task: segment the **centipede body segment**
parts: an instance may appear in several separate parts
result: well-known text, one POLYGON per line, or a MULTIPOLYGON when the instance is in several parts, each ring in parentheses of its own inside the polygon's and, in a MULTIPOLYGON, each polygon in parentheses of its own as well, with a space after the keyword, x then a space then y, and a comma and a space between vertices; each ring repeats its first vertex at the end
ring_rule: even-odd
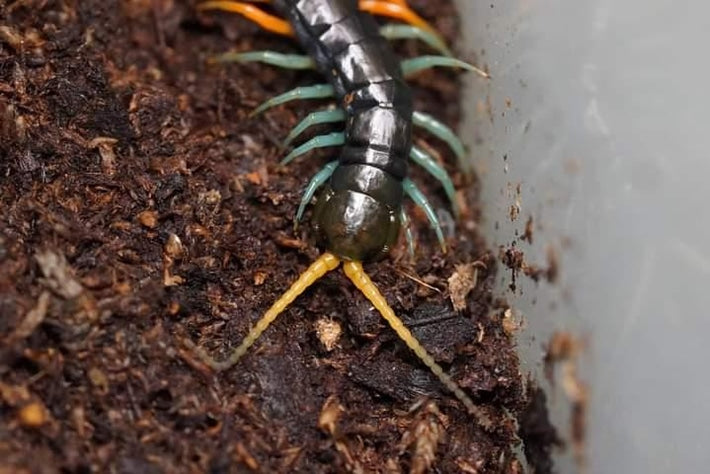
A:
POLYGON ((408 177, 409 161, 419 164, 441 183, 447 195, 455 206, 453 183, 445 170, 428 153, 412 146, 412 129, 414 125, 428 130, 448 143, 460 160, 465 149, 453 132, 434 118, 413 110, 412 93, 405 80, 406 73, 437 66, 475 68, 448 56, 426 56, 400 62, 382 32, 387 32, 394 38, 408 37, 420 39, 436 49, 448 54, 448 50, 430 25, 413 12, 404 1, 364 0, 270 0, 269 4, 277 14, 270 14, 250 3, 227 1, 208 1, 199 6, 202 10, 219 9, 238 13, 277 33, 296 37, 309 56, 287 55, 271 51, 237 53, 219 60, 260 61, 281 67, 319 69, 329 83, 294 89, 268 101, 256 109, 255 114, 292 100, 333 97, 339 105, 337 109, 318 111, 311 114, 285 138, 288 145, 314 124, 344 122, 346 131, 317 136, 293 149, 284 159, 285 164, 313 149, 325 147, 340 147, 339 155, 311 179, 298 210, 296 222, 301 218, 312 197, 320 190, 313 214, 313 223, 327 251, 311 265, 267 312, 226 360, 217 362, 199 348, 198 353, 204 362, 217 371, 233 367, 282 311, 311 284, 343 262, 346 275, 370 301, 399 336, 484 427, 491 427, 490 419, 434 360, 395 314, 363 269, 361 262, 381 259, 391 250, 403 225, 411 250, 413 245, 403 201, 408 196, 424 211, 444 251, 446 244, 437 216, 426 197, 408 177), (381 29, 367 12, 405 20, 407 29, 386 25, 381 29))

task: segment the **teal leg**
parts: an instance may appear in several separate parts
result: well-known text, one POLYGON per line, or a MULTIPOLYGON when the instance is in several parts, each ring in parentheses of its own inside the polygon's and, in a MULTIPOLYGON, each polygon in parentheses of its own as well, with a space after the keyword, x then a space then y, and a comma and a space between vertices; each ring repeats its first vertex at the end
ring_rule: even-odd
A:
POLYGON ((339 164, 338 161, 332 161, 326 165, 317 173, 312 178, 305 190, 298 208, 294 225, 294 229, 297 227, 302 217, 306 207, 313 197, 315 193, 330 177, 339 164))
POLYGON ((295 100, 312 99, 333 97, 334 93, 334 88, 328 84, 319 84, 312 86, 306 86, 298 87, 287 92, 267 100, 253 111, 250 116, 256 115, 270 108, 295 100))
POLYGON ((339 108, 338 109, 319 111, 310 113, 297 125, 293 128, 284 141, 284 146, 289 146, 291 142, 308 128, 314 125, 326 123, 340 122, 345 120, 346 116, 345 112, 339 108))
POLYGON ((334 132, 327 135, 323 135, 317 136, 304 143, 293 150, 281 161, 281 165, 285 165, 289 163, 297 157, 317 148, 336 146, 340 146, 344 144, 345 138, 345 134, 342 132, 334 132))
POLYGON ((455 133, 447 126, 433 117, 424 113, 415 111, 413 114, 413 124, 416 126, 424 129, 443 141, 448 144, 457 157, 461 168, 466 157, 466 153, 464 145, 455 133))
POLYGON ((437 216, 433 208, 426 197, 410 179, 405 178, 403 182, 403 187, 405 192, 425 213, 429 221, 431 226, 435 232, 443 252, 446 252, 446 245, 441 227, 437 216))
POLYGON ((411 223, 409 218, 403 206, 400 210, 400 221, 405 233, 405 237, 407 242, 408 250, 410 257, 414 258, 415 253, 414 240, 411 227, 411 223))
POLYGON ((233 52, 224 53, 214 58, 215 62, 222 63, 239 62, 237 63, 258 62, 289 69, 315 69, 315 63, 308 55, 284 54, 272 51, 253 51, 251 52, 243 52, 239 53, 233 52))
POLYGON ((448 67, 461 68, 466 70, 475 72, 485 78, 490 78, 489 74, 476 67, 465 62, 457 59, 445 56, 437 56, 427 55, 401 61, 401 67, 403 75, 410 76, 419 71, 437 66, 448 67))
POLYGON ((392 24, 383 25, 380 29, 380 34, 384 37, 391 40, 398 39, 416 39, 423 42, 432 48, 446 56, 452 56, 451 52, 438 35, 418 27, 402 24, 392 24))
POLYGON ((455 215, 459 216, 459 210, 456 198, 456 192, 452 181, 446 170, 432 157, 427 153, 415 146, 411 148, 410 156, 412 160, 437 179, 442 185, 451 203, 455 215))

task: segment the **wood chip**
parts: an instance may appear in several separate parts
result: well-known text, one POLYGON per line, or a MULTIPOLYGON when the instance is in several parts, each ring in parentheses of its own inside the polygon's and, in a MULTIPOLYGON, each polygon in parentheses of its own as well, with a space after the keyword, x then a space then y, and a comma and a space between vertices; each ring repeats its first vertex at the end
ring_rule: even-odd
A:
POLYGON ((6 340, 7 343, 13 342, 24 339, 31 335, 42 322, 46 316, 49 304, 51 294, 47 291, 42 291, 34 308, 27 312, 27 313, 21 322, 10 335, 6 340))
POLYGON ((139 223, 145 227, 152 229, 156 227, 158 223, 158 215, 156 211, 152 210, 146 210, 139 213, 136 217, 139 223))
POLYGON ((449 277, 448 281, 450 297, 455 310, 461 311, 466 308, 466 299, 468 295, 476 286, 477 282, 478 270, 474 262, 469 264, 462 264, 456 265, 454 273, 449 277))
POLYGON ((23 426, 31 428, 38 428, 45 424, 49 419, 46 408, 40 403, 35 401, 23 406, 18 412, 18 419, 23 426))
POLYGON ((342 328, 339 322, 328 318, 322 318, 315 322, 316 332, 319 340, 328 353, 333 350, 337 345, 342 333, 342 328))
POLYGON ((73 299, 79 296, 84 290, 82 286, 76 278, 64 255, 49 250, 35 254, 35 260, 37 261, 44 276, 42 283, 48 288, 60 296, 66 299, 73 299))

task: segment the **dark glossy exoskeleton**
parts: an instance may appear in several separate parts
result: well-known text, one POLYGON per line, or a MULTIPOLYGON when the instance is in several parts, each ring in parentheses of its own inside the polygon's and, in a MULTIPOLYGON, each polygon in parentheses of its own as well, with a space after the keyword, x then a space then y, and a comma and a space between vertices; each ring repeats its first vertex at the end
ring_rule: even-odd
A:
POLYGON ((413 110, 411 92, 404 78, 409 73, 436 66, 459 67, 484 73, 466 63, 450 57, 448 49, 427 23, 406 7, 404 0, 272 0, 272 5, 287 21, 269 15, 246 3, 216 0, 204 3, 203 8, 226 9, 244 14, 273 31, 296 36, 310 56, 287 55, 272 51, 224 54, 222 61, 261 61, 287 68, 318 68, 328 80, 329 84, 297 88, 267 101, 256 109, 256 113, 294 99, 334 97, 340 106, 338 110, 317 112, 309 116, 288 135, 286 145, 312 124, 345 121, 345 132, 319 136, 296 148, 283 160, 284 164, 312 149, 327 146, 344 146, 338 160, 328 164, 310 181, 296 216, 298 222, 306 205, 320 186, 327 184, 314 213, 314 222, 329 250, 341 258, 354 261, 373 260, 387 254, 397 237, 400 226, 405 225, 410 250, 413 254, 413 241, 407 225, 409 220, 402 207, 403 196, 407 195, 425 212, 444 250, 445 242, 436 214, 425 196, 407 176, 408 162, 413 161, 423 167, 441 183, 456 212, 457 208, 453 183, 445 169, 424 151, 412 146, 412 125, 422 127, 445 141, 462 161, 465 154, 463 145, 450 129, 432 117, 413 110), (393 38, 418 38, 445 54, 441 56, 426 56, 400 61, 387 41, 393 38), (357 6, 382 14, 396 14, 419 26, 389 25, 380 28, 371 16, 359 10, 357 6))
POLYGON ((339 162, 321 196, 314 212, 314 225, 324 238, 328 250, 343 259, 361 261, 376 259, 387 254, 399 233, 401 208, 404 194, 403 181, 407 176, 409 156, 412 144, 412 103, 411 92, 404 79, 399 62, 387 40, 380 35, 378 26, 373 18, 358 11, 356 0, 309 1, 277 0, 274 5, 291 23, 299 40, 334 87, 337 100, 346 114, 345 142, 339 157, 339 162))
MULTIPOLYGON (((214 0, 202 4, 202 9, 220 9, 238 12, 281 34, 294 34, 310 56, 286 55, 271 51, 225 54, 224 61, 261 61, 287 68, 316 68, 328 79, 329 84, 298 88, 269 100, 256 109, 256 113, 294 99, 334 97, 341 108, 312 113, 288 135, 287 144, 309 126, 318 123, 345 121, 345 132, 318 136, 295 149, 283 160, 284 164, 312 149, 327 146, 343 146, 338 158, 327 165, 309 182, 297 214, 297 222, 316 190, 323 186, 313 214, 315 227, 324 239, 327 251, 305 271, 265 314, 226 360, 217 362, 198 348, 202 360, 215 370, 224 370, 234 365, 282 311, 311 284, 344 261, 344 272, 378 310, 398 335, 484 426, 491 427, 490 419, 443 370, 399 319, 364 271, 361 262, 379 258, 387 254, 396 240, 401 226, 407 226, 407 218, 402 206, 404 195, 409 196, 424 210, 444 249, 444 240, 436 215, 425 197, 407 177, 410 159, 430 172, 443 186, 449 198, 455 203, 453 185, 446 171, 424 152, 412 146, 412 125, 420 126, 447 142, 461 159, 464 153, 463 146, 450 129, 430 116, 413 111, 411 92, 404 79, 407 73, 434 66, 454 66, 476 71, 472 66, 447 56, 425 56, 400 62, 385 38, 416 37, 448 55, 447 49, 429 26, 408 8, 402 0, 271 0, 272 7, 288 21, 273 17, 245 2, 214 0), (372 17, 360 11, 358 7, 381 13, 399 11, 399 17, 419 26, 399 28, 392 25, 380 29, 372 17)), ((411 250, 411 235, 407 235, 411 250)))

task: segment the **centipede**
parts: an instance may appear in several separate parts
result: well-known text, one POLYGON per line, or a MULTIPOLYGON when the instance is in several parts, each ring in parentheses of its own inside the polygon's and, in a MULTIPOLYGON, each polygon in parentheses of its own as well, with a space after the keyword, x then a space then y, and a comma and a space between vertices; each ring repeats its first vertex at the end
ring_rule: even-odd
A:
POLYGON ((279 315, 302 293, 327 273, 342 265, 346 276, 379 312, 399 337, 483 427, 490 430, 492 423, 486 411, 475 403, 427 351, 395 313, 363 268, 363 263, 381 259, 389 253, 403 230, 411 254, 414 246, 409 217, 403 205, 405 198, 411 199, 425 214, 444 253, 446 243, 437 214, 425 195, 409 177, 410 161, 424 169, 439 182, 452 205, 454 214, 458 214, 454 185, 447 171, 428 153, 413 144, 413 128, 418 127, 430 132, 447 143, 460 161, 466 156, 464 146, 452 130, 432 116, 414 110, 412 92, 405 79, 418 71, 433 67, 453 67, 487 76, 485 72, 454 57, 434 28, 401 0, 258 0, 250 2, 220 0, 201 3, 196 7, 202 12, 219 10, 240 14, 268 31, 296 39, 307 54, 287 54, 275 51, 254 51, 225 53, 211 60, 215 62, 260 62, 283 68, 316 70, 328 79, 325 83, 299 87, 267 100, 252 112, 253 117, 281 104, 297 100, 331 98, 338 107, 309 113, 285 138, 285 145, 290 146, 310 127, 321 124, 344 123, 344 130, 316 136, 291 149, 281 162, 283 166, 314 149, 340 147, 339 155, 316 173, 307 184, 295 217, 295 226, 300 222, 309 203, 318 195, 312 213, 312 224, 325 251, 296 280, 266 312, 227 358, 218 361, 200 347, 192 346, 203 363, 216 372, 233 368, 279 315), (399 59, 391 44, 392 39, 419 39, 439 54, 399 59), (379 26, 375 15, 400 21, 379 26))

